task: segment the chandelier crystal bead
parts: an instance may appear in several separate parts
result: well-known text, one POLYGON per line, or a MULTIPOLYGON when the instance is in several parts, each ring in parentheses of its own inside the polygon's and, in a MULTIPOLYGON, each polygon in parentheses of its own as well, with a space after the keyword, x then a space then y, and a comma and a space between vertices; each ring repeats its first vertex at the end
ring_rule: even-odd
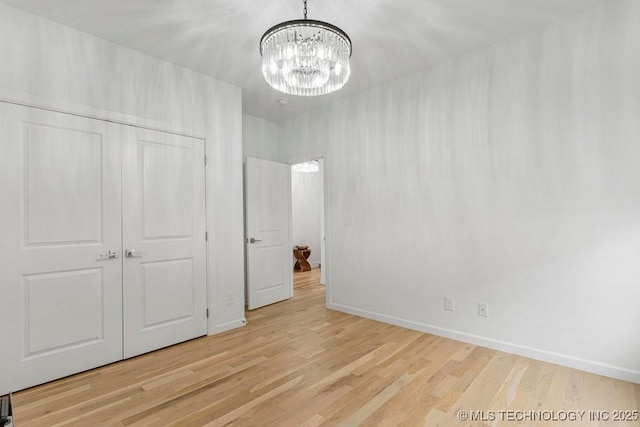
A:
POLYGON ((266 81, 275 89, 288 94, 303 96, 315 96, 330 93, 343 87, 350 77, 350 58, 352 51, 351 41, 347 34, 339 28, 329 23, 306 19, 306 0, 305 3, 304 19, 284 22, 267 30, 260 41, 260 48, 263 59, 262 70, 266 81))

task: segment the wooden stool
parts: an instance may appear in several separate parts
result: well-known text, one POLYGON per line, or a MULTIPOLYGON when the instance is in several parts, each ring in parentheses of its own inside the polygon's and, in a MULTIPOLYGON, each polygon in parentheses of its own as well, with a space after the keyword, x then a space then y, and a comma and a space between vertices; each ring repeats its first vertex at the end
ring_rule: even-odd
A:
POLYGON ((303 272, 306 271, 311 271, 311 266, 307 260, 311 254, 311 250, 306 246, 299 245, 294 247, 293 254, 297 260, 294 266, 294 270, 303 272))

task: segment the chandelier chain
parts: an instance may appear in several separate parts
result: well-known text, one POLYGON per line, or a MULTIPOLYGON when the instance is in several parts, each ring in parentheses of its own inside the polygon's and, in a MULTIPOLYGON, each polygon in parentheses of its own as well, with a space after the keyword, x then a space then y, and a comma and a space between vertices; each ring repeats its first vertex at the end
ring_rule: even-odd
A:
POLYGON ((306 21, 307 17, 307 11, 308 13, 307 6, 307 0, 303 0, 304 6, 303 12, 304 14, 304 18, 306 21))

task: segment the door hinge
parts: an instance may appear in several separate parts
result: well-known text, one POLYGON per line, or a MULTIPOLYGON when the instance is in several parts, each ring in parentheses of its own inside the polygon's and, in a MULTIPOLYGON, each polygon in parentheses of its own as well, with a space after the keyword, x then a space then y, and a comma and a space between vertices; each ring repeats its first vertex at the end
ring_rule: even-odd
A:
POLYGON ((206 154, 204 157, 204 165, 206 166, 208 164, 208 160, 206 154))
POLYGON ((209 310, 207 307, 206 312, 206 317, 208 320, 209 316, 209 310))
POLYGON ((205 235, 205 241, 208 241, 208 233, 206 230, 205 235))

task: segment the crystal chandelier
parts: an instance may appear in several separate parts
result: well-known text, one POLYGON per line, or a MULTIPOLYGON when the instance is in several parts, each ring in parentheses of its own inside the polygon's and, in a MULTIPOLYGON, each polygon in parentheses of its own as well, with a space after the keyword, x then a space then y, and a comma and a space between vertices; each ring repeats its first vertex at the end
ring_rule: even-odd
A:
POLYGON ((319 170, 319 161, 317 160, 314 160, 305 162, 301 163, 295 164, 293 166, 293 170, 296 172, 307 173, 318 172, 319 170))
POLYGON ((349 61, 352 51, 351 41, 348 35, 338 27, 325 22, 307 19, 307 0, 304 0, 304 19, 283 22, 266 31, 260 40, 260 49, 263 60, 262 71, 267 82, 275 89, 288 94, 304 96, 313 96, 326 94, 341 89, 350 77, 350 66, 349 61))

